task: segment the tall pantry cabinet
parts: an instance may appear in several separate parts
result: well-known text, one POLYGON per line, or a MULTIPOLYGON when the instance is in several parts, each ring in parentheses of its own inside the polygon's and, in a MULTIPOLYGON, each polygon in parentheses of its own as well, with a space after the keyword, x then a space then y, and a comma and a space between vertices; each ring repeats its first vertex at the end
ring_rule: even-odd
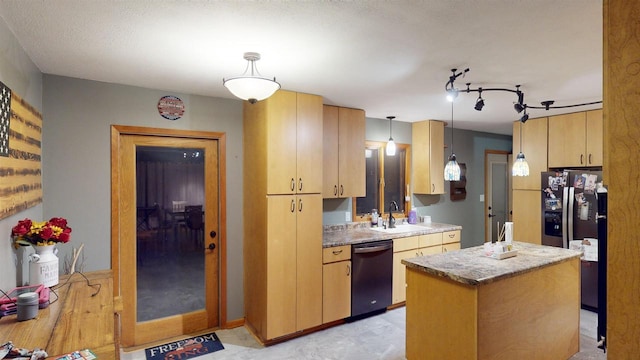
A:
POLYGON ((320 96, 280 90, 268 99, 252 104, 245 101, 243 107, 243 117, 244 179, 243 184, 244 262, 245 322, 260 339, 265 342, 322 324, 322 165, 323 100, 320 96))
POLYGON ((524 123, 517 121, 513 123, 513 149, 514 157, 522 150, 529 165, 530 174, 526 177, 512 176, 512 220, 514 224, 514 240, 537 244, 541 244, 541 228, 542 224, 541 215, 541 172, 547 171, 547 143, 548 121, 547 117, 530 119, 524 123))

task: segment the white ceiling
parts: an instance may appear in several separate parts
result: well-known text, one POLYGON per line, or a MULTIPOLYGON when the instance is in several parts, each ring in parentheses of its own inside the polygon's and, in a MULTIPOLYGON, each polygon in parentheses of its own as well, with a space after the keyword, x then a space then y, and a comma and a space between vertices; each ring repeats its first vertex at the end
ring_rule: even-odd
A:
MULTIPOLYGON (((275 77, 284 89, 323 95, 325 103, 365 109, 368 117, 381 118, 392 115, 399 121, 414 121, 426 119, 451 120, 451 106, 445 99, 445 85, 453 68, 470 68, 467 77, 456 80, 456 88, 464 89, 469 81, 473 86, 511 88, 520 83, 527 104, 537 106, 544 100, 556 100, 555 106, 602 100, 602 0, 523 0, 271 1, 62 0, 1 0, 0 15, 40 70, 44 73, 185 93, 228 98, 234 98, 222 85, 222 79, 241 74, 245 69, 244 51, 260 52, 262 59, 256 64, 262 76, 275 77)), ((503 92, 484 92, 486 106, 480 113, 473 108, 478 93, 462 93, 455 102, 455 127, 511 135, 511 122, 521 117, 513 110, 516 94, 503 92)), ((597 105, 563 110, 529 110, 531 118, 602 107, 597 105)))

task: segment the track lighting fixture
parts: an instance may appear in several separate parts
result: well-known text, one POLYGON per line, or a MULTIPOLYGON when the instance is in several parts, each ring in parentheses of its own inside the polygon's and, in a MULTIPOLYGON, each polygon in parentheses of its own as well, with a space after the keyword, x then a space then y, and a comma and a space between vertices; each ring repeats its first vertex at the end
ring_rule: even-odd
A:
MULTIPOLYGON (((475 89, 471 88, 471 83, 466 83, 466 89, 460 90, 455 88, 454 83, 457 78, 461 76, 464 77, 469 70, 469 67, 459 73, 455 68, 450 70, 452 73, 445 87, 449 101, 453 101, 461 91, 467 93, 474 92, 478 92, 479 96, 475 104, 474 108, 479 111, 484 107, 484 100, 482 97, 482 92, 491 91, 511 92, 517 94, 517 100, 514 104, 514 109, 518 114, 521 113, 527 109, 545 109, 543 110, 568 108, 582 106, 601 104, 603 101, 597 101, 584 103, 560 106, 550 106, 554 104, 554 100, 549 100, 541 102, 541 106, 535 106, 527 105, 524 101, 524 94, 520 89, 520 85, 516 85, 515 89, 501 88, 485 88, 479 87, 475 89)), ((529 115, 525 113, 522 118, 528 119, 529 115)))
POLYGON ((480 111, 482 110, 485 104, 484 105, 484 100, 482 97, 482 89, 480 86, 479 91, 479 95, 477 100, 475 106, 474 105, 475 110, 480 111))

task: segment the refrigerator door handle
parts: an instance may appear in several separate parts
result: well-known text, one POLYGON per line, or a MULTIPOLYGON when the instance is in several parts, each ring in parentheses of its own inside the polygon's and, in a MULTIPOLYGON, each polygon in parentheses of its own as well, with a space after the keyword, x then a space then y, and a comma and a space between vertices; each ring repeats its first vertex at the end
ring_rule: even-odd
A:
POLYGON ((569 190, 568 186, 563 188, 562 203, 562 238, 563 246, 564 248, 568 248, 567 236, 568 230, 568 221, 567 217, 568 207, 568 198, 569 190))
POLYGON ((568 242, 564 243, 564 248, 569 248, 570 242, 574 240, 573 236, 574 232, 573 230, 574 224, 574 202, 575 204, 574 198, 574 194, 575 190, 574 187, 569 187, 569 195, 566 201, 569 204, 567 217, 568 221, 568 227, 567 236, 568 242))

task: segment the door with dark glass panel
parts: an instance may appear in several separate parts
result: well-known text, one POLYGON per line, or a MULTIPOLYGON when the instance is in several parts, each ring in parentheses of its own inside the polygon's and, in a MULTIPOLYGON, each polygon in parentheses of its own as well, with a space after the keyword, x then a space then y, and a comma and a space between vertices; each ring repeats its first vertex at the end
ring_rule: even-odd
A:
POLYGON ((124 308, 122 320, 122 341, 124 346, 133 346, 193 332, 218 325, 218 250, 217 246, 218 220, 218 140, 126 135, 121 138, 120 155, 121 194, 131 193, 131 207, 121 210, 122 227, 132 228, 131 235, 121 239, 121 285, 124 308))

